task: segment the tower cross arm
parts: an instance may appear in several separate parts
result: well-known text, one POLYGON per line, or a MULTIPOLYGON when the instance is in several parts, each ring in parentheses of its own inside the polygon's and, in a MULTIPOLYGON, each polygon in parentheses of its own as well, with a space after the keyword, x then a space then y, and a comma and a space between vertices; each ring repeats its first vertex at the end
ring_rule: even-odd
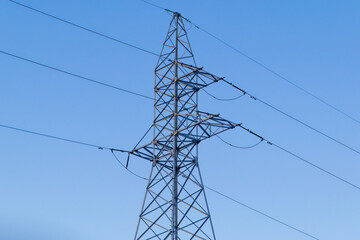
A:
POLYGON ((219 81, 220 80, 224 79, 224 77, 219 77, 215 75, 204 70, 203 67, 198 67, 188 64, 180 62, 178 62, 178 63, 180 70, 183 74, 178 77, 177 81, 181 84, 192 87, 195 91, 197 91, 201 89, 211 85, 219 81))
POLYGON ((179 150, 186 148, 192 145, 196 145, 204 140, 241 125, 228 120, 224 118, 220 117, 220 114, 213 114, 205 112, 198 111, 196 119, 185 116, 179 116, 180 123, 179 126, 179 130, 174 133, 170 133, 164 136, 159 137, 148 143, 142 146, 129 151, 129 154, 136 156, 149 161, 153 161, 154 159, 158 159, 171 154, 172 149, 169 145, 173 138, 175 133, 179 139, 179 150))

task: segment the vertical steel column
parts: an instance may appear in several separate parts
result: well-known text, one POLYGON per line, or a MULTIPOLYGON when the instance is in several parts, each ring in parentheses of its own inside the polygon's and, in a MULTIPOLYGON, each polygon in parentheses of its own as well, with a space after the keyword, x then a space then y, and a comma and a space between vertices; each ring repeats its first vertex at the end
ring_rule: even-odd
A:
POLYGON ((173 111, 174 117, 173 142, 173 184, 172 189, 173 187, 172 200, 172 233, 171 240, 178 240, 178 205, 177 207, 178 201, 178 145, 177 141, 178 121, 178 81, 177 83, 178 77, 178 40, 179 36, 178 33, 178 29, 179 13, 175 13, 176 28, 175 31, 176 36, 175 47, 174 70, 174 79, 173 77, 174 85, 174 113, 173 111))

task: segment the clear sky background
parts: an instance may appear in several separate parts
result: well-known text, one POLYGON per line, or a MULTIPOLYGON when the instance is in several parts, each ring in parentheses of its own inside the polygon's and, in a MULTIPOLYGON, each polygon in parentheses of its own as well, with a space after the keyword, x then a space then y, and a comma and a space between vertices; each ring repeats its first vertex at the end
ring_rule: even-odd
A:
MULTIPOLYGON (((98 240, 133 239, 146 185, 144 181, 131 175, 116 162, 109 151, 58 141, 0 128, 0 239, 13 240, 98 240)), ((360 120, 360 84, 360 1, 309 1, 260 0, 252 1, 161 1, 153 2, 180 12, 186 17, 330 103, 360 120)), ((199 159, 205 184, 238 200, 324 240, 358 240, 360 236, 360 191, 345 184, 307 165, 293 157, 265 143, 249 150, 233 149, 214 138, 201 143, 199 159)), ((106 146, 131 149, 151 124, 153 117, 152 101, 87 82, 0 54, 0 123, 59 136, 106 146)), ((15 5, 9 1, 0 0, 0 49, 12 53, 147 95, 152 96, 156 57, 78 29, 15 5)), ((359 150, 360 125, 329 108, 256 65, 197 29, 189 26, 188 34, 198 65, 219 76, 223 76, 255 95, 334 137, 359 150)), ((222 114, 224 118, 239 122, 272 141, 324 168, 360 186, 360 156, 287 118, 259 103, 245 97, 233 102, 219 102, 200 92, 200 110, 222 114)), ((171 18, 164 12, 139 1, 118 1, 112 0, 94 1, 76 0, 68 1, 22 0, 26 4, 141 47, 159 53, 171 18)), ((305 240, 309 238, 211 192, 207 192, 217 239, 278 240, 305 240)), ((247 146, 258 140, 238 129, 224 134, 224 139, 238 145, 247 146)), ((207 90, 219 97, 234 97, 239 93, 224 85, 219 84, 207 90)), ((150 164, 134 158, 130 165, 131 169, 145 176, 149 174, 150 164)), ((119 155, 123 162, 127 156, 119 155)))

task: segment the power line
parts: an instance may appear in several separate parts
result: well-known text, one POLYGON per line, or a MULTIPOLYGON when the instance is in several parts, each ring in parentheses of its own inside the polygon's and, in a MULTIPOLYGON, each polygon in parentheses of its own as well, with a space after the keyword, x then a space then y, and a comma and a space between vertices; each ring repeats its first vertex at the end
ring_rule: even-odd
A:
MULTIPOLYGON (((116 41, 129 46, 158 56, 158 54, 153 53, 130 44, 117 40, 105 35, 72 23, 67 21, 45 13, 35 9, 29 7, 14 1, 10 0, 8 1, 10 1, 38 12, 64 22, 83 29, 85 30, 116 41)), ((111 150, 112 154, 115 149, 107 148, 106 148, 86 143, 76 141, 57 137, 49 135, 33 132, 22 129, 15 128, 6 126, 4 125, 0 125, 2 127, 6 127, 12 129, 30 133, 38 135, 52 138, 56 139, 85 145, 99 148, 100 149, 106 149, 111 150)), ((120 90, 130 93, 135 94, 140 96, 139 94, 122 89, 90 79, 82 77, 78 75, 74 74, 58 69, 45 65, 26 59, 21 59, 27 61, 32 62, 41 66, 47 67, 52 69, 55 70, 78 77, 100 84, 120 90)), ((298 156, 282 148, 277 145, 273 144, 275 146, 293 155, 298 157, 298 156)), ((330 174, 332 174, 323 169, 318 167, 320 169, 330 174)), ((125 151, 116 149, 116 151, 127 152, 125 151)), ((146 96, 142 96, 147 98, 152 99, 152 98, 146 96)), ((338 177, 337 178, 343 181, 346 181, 338 177)), ((1 51, 2 53, 6 54, 8 53, 6 53, 1 51)), ((360 188, 354 185, 352 185, 358 188, 360 188)), ((18 57, 13 55, 12 55, 14 57, 18 57)), ((346 182, 350 184, 352 183, 346 182)), ((307 163, 311 164, 310 162, 307 163)), ((332 175, 335 176, 336 178, 336 175, 332 175)), ((317 165, 312 165, 315 166, 317 165)))
POLYGON ((204 29, 197 26, 194 27, 196 27, 219 41, 234 50, 264 69, 290 84, 320 102, 331 108, 339 113, 356 122, 360 124, 360 120, 358 120, 352 116, 319 97, 307 90, 291 81, 287 78, 271 69, 262 63, 256 60, 248 55, 244 53, 232 46, 227 43, 204 29))
MULTIPOLYGON (((0 51, 0 53, 1 53, 21 59, 35 64, 55 70, 61 72, 90 81, 96 83, 123 91, 143 97, 147 98, 152 100, 152 98, 126 90, 110 85, 94 80, 75 74, 62 70, 46 65, 27 59, 11 54, 6 52, 0 51)), ((359 154, 359 152, 331 137, 300 121, 295 118, 294 118, 280 110, 253 96, 248 93, 240 88, 225 80, 224 81, 226 82, 242 92, 247 94, 252 98, 255 100, 258 100, 267 105, 282 113, 291 118, 321 134, 338 143, 354 151, 359 154)), ((335 177, 342 181, 354 186, 358 188, 358 187, 341 178, 337 177, 335 177)), ((331 173, 319 167, 316 167, 319 169, 331 175, 336 176, 331 173)), ((27 132, 31 133, 36 134, 35 132, 27 131, 28 130, 23 130, 23 132, 27 132)), ((66 139, 59 138, 55 137, 53 137, 53 138, 66 141, 66 139)), ((43 136, 52 137, 45 134, 44 133, 43 136)), ((8 126, 2 125, 0 125, 2 127, 6 127, 8 126)), ((11 128, 15 130, 16 130, 16 128, 11 128)), ((23 129, 17 129, 21 131, 23 129)), ((38 135, 42 135, 43 134, 38 134, 38 135)), ((10 128, 12 127, 7 127, 10 128)), ((90 143, 89 146, 91 145, 90 143)))
POLYGON ((302 121, 294 117, 289 114, 270 104, 247 92, 239 87, 228 81, 224 79, 220 79, 229 85, 247 95, 252 99, 260 102, 276 111, 301 124, 306 127, 331 140, 344 147, 360 155, 360 151, 359 151, 340 141, 317 129, 302 121))
POLYGON ((57 20, 70 25, 86 31, 97 35, 122 44, 136 49, 147 53, 155 56, 159 56, 159 55, 153 52, 140 47, 134 45, 123 41, 105 34, 99 32, 88 28, 77 24, 66 20, 61 18, 45 12, 34 8, 19 2, 12 0, 7 0, 19 6, 20 6, 36 12, 46 16, 57 20))
POLYGON ((145 180, 149 180, 147 178, 143 177, 138 174, 137 174, 129 169, 127 166, 125 166, 115 154, 113 150, 111 150, 111 152, 114 157, 118 163, 130 173, 138 178, 145 180))
POLYGON ((43 67, 72 76, 78 78, 94 83, 104 86, 108 87, 125 92, 131 94, 139 96, 145 98, 153 100, 151 97, 141 94, 112 85, 99 81, 73 73, 54 67, 26 58, 7 52, 0 50, 0 53, 9 56, 28 62, 35 64, 39 66, 43 67))
MULTIPOLYGON (((282 221, 263 212, 252 207, 233 198, 210 187, 204 185, 205 188, 221 196, 238 204, 246 208, 263 216, 269 219, 298 232, 304 235, 314 239, 319 240, 320 239, 308 233, 282 221)), ((112 153, 117 161, 125 170, 129 172, 134 176, 140 179, 145 180, 150 180, 147 178, 139 175, 127 168, 112 151, 112 153)))
POLYGON ((235 199, 216 190, 207 186, 204 187, 211 191, 238 204, 255 212, 272 220, 281 224, 298 232, 309 237, 314 239, 318 240, 320 239, 316 237, 303 231, 284 222, 265 213, 254 208, 235 199))
POLYGON ((232 144, 227 141, 224 140, 224 139, 217 135, 214 135, 217 137, 223 142, 228 145, 235 148, 242 149, 248 149, 253 148, 257 146, 263 142, 263 139, 259 139, 261 140, 257 143, 250 146, 239 146, 232 144))
POLYGON ((150 2, 143 0, 141 0, 141 1, 153 6, 154 7, 164 10, 166 10, 173 13, 174 12, 168 9, 166 9, 162 7, 160 7, 160 6, 150 2))
MULTIPOLYGON (((76 144, 92 147, 103 150, 103 149, 108 150, 110 150, 113 155, 119 164, 125 169, 133 175, 139 178, 144 180, 148 180, 148 179, 137 174, 126 167, 114 153, 114 151, 122 152, 124 153, 128 153, 130 152, 125 150, 119 149, 106 147, 89 143, 70 139, 42 133, 28 130, 15 127, 7 125, 0 124, 0 127, 17 131, 49 138, 63 141, 76 144)), ((261 214, 266 217, 278 222, 288 227, 315 239, 318 239, 290 225, 276 219, 253 208, 241 203, 236 200, 235 201, 248 208, 256 212, 261 214)), ((229 199, 234 201, 234 199, 232 199, 224 194, 217 192, 217 194, 219 194, 229 199)), ((207 188, 213 191, 215 191, 214 190, 206 186, 205 187, 207 188)))
MULTIPOLYGON (((55 70, 61 72, 77 77, 96 83, 123 91, 130 93, 150 99, 152 99, 152 98, 126 90, 110 85, 94 80, 75 74, 42 64, 34 61, 17 56, 6 52, 0 51, 0 53, 1 53, 21 59, 35 64, 55 70)), ((248 93, 240 88, 225 80, 224 81, 242 92, 247 94, 252 98, 255 100, 258 100, 267 105, 293 119, 315 131, 344 146, 358 153, 359 155, 359 152, 355 150, 333 138, 300 121, 295 118, 294 118, 280 110, 253 96, 248 93)), ((53 138, 65 141, 71 142, 73 140, 70 140, 44 134, 32 132, 32 131, 25 130, 12 127, 3 125, 0 125, 2 127, 6 127, 12 129, 44 136, 53 138)), ((315 166, 313 166, 339 179, 340 180, 358 188, 360 187, 358 187, 341 178, 340 178, 329 172, 319 167, 315 166)), ((84 143, 83 145, 87 145, 100 148, 102 147, 98 146, 84 143)), ((83 144, 82 143, 75 141, 74 142, 81 144, 83 144)), ((305 161, 309 164, 311 164, 312 163, 305 161)), ((299 157, 301 160, 304 160, 299 157)))
MULTIPOLYGON (((45 67, 73 76, 102 85, 109 87, 129 93, 153 100, 153 98, 140 94, 121 88, 108 84, 95 80, 75 74, 56 68, 43 64, 24 58, 2 51, 0 51, 1 53, 9 55, 17 58, 23 60, 45 67)), ((253 98, 259 101, 266 105, 296 121, 309 128, 339 144, 359 154, 360 154, 360 151, 356 150, 353 148, 326 134, 297 119, 275 107, 257 98, 253 98)), ((28 6, 18 2, 11 0, 9 1, 43 14, 64 22, 97 34, 114 40, 114 39, 105 35, 72 23, 41 11, 28 6)), ((218 98, 205 91, 208 94, 214 98, 221 101, 229 101, 237 99, 243 96, 239 96, 235 98, 225 99, 218 98)), ((173 11, 157 6, 158 7, 164 10, 172 12, 173 11)), ((152 5, 156 5, 146 1, 142 1, 152 5)), ((125 44, 133 47, 135 46, 129 44, 125 44)), ((188 19, 184 18, 185 20, 189 21, 188 19)), ((119 42, 123 43, 122 41, 118 40, 119 42)), ((145 50, 146 53, 150 51, 145 50)), ((136 48, 140 49, 137 46, 136 48)))
MULTIPOLYGON (((54 139, 63 141, 97 148, 98 149, 103 149, 110 150, 116 159, 124 168, 135 176, 145 180, 149 180, 148 179, 137 174, 128 169, 116 156, 113 151, 124 152, 128 153, 130 152, 125 150, 119 149, 106 147, 89 143, 56 136, 42 133, 28 130, 14 127, 7 125, 0 124, 0 127, 27 133, 40 136, 54 139)), ((316 168, 354 187, 360 190, 360 187, 320 167, 303 158, 276 144, 275 144, 246 128, 241 125, 238 125, 243 129, 256 136, 260 138, 262 143, 263 139, 268 142, 268 144, 275 146, 280 149, 295 157, 316 168)), ((206 186, 205 187, 227 198, 244 206, 265 216, 280 223, 297 231, 313 238, 318 239, 302 231, 287 224, 259 211, 248 206, 235 200, 230 197, 216 191, 206 186)))
MULTIPOLYGON (((198 29, 225 45, 235 51, 241 55, 272 74, 283 80, 310 96, 341 114, 354 121, 360 124, 360 120, 357 119, 349 114, 338 108, 326 101, 312 93, 299 85, 293 82, 281 74, 273 70, 269 67, 257 60, 236 48, 230 44, 213 34, 186 18, 182 17, 185 20, 192 24, 198 29)), ((167 12, 173 12, 173 11, 143 0, 141 0, 141 1, 166 11, 167 12)))
POLYGON ((67 138, 60 137, 52 135, 42 133, 24 129, 11 126, 2 124, 0 124, 0 127, 8 129, 22 132, 49 138, 67 142, 96 148, 101 150, 105 149, 106 150, 116 151, 123 152, 127 152, 129 151, 114 148, 106 147, 89 143, 80 141, 74 140, 67 138))
POLYGON ((351 186, 360 190, 360 187, 346 180, 345 179, 338 176, 328 171, 323 168, 320 167, 298 155, 289 151, 282 147, 272 142, 269 142, 269 144, 270 144, 293 156, 310 165, 320 170, 321 171, 325 172, 326 174, 330 175, 339 180, 342 181, 347 184, 351 186))
MULTIPOLYGON (((291 84, 314 98, 344 115, 356 122, 360 123, 360 121, 356 119, 348 114, 325 101, 303 88, 276 72, 266 66, 253 58, 242 52, 224 41, 207 31, 195 24, 195 27, 203 31, 212 37, 216 39, 239 53, 263 68, 291 84)), ((19 2, 12 0, 7 0, 13 3, 23 7, 60 21, 92 33, 100 36, 117 42, 128 46, 142 51, 156 56, 160 56, 153 52, 115 38, 101 33, 91 29, 84 27, 74 23, 55 16, 40 10, 34 8, 19 2)), ((144 2, 153 6, 164 10, 168 12, 174 12, 168 9, 167 9, 146 1, 142 0, 144 2)), ((233 99, 226 100, 228 99, 219 99, 217 100, 229 101, 233 99)), ((192 24, 192 23, 189 19, 182 17, 186 20, 192 24)))
MULTIPOLYGON (((53 70, 75 77, 94 83, 104 86, 108 87, 128 93, 152 100, 154 99, 150 97, 142 94, 141 94, 112 85, 96 80, 73 73, 57 68, 48 65, 29 59, 7 52, 0 50, 0 53, 9 56, 28 62, 53 70)), ((271 108, 292 119, 301 124, 318 133, 339 144, 360 155, 360 151, 357 150, 328 135, 324 133, 296 118, 275 107, 268 103, 250 94, 244 90, 224 79, 221 79, 226 83, 235 88, 244 94, 236 98, 239 98, 247 94, 249 96, 253 99, 257 100, 271 108)), ((231 99, 222 99, 212 96, 219 100, 234 100, 235 98, 231 99)))
MULTIPOLYGON (((125 152, 129 153, 129 151, 113 148, 106 147, 89 143, 56 136, 42 133, 28 130, 14 127, 6 125, 0 124, 0 127, 27 133, 44 137, 50 138, 67 142, 72 143, 93 147, 99 149, 103 149, 110 150, 114 156, 117 160, 123 167, 134 175, 142 179, 147 180, 147 178, 142 177, 128 169, 116 156, 113 151, 125 152)), ((261 137, 255 133, 241 125, 238 125, 242 128, 252 134, 266 141, 271 145, 275 146, 280 149, 297 158, 318 169, 338 179, 360 190, 360 187, 359 187, 344 179, 314 164, 295 154, 278 145, 271 142, 266 139, 261 137)), ((262 214, 263 215, 268 217, 273 220, 278 221, 269 216, 263 214, 259 211, 251 208, 250 209, 262 214)), ((283 225, 293 228, 292 229, 299 231, 297 229, 292 227, 280 221, 283 225)), ((235 201, 224 194, 219 195, 225 196, 231 200, 235 201)), ((305 233, 300 230, 299 232, 303 233, 308 236, 312 236, 305 233)), ((209 187, 205 186, 207 188, 211 190, 209 187)), ((312 237, 316 240, 317 238, 312 237)))
POLYGON ((245 94, 240 95, 236 97, 230 98, 220 98, 210 93, 204 89, 202 89, 206 94, 217 100, 222 101, 233 101, 239 99, 245 95, 245 94))
MULTIPOLYGON (((7 52, 0 50, 0 53, 9 56, 28 62, 53 70, 75 77, 94 83, 104 86, 108 87, 128 93, 152 100, 154 99, 150 97, 142 94, 141 94, 112 85, 86 77, 73 73, 57 68, 48 65, 29 59, 7 52)), ((239 98, 245 95, 247 95, 254 100, 256 100, 286 116, 303 125, 312 130, 341 145, 358 154, 360 154, 360 151, 359 151, 340 141, 319 130, 300 120, 264 101, 240 88, 232 83, 224 79, 220 79, 229 85, 242 92, 243 94, 236 98, 239 98)), ((221 99, 214 96, 212 96, 219 100, 221 99)), ((234 100, 235 98, 232 99, 225 99, 228 100, 234 100)), ((220 100, 225 100, 224 98, 220 100)))
MULTIPOLYGON (((126 168, 119 160, 116 156, 113 151, 127 152, 128 151, 98 146, 87 143, 77 141, 40 133, 17 128, 4 125, 0 125, 2 127, 24 132, 42 136, 59 140, 80 144, 98 148, 99 149, 106 149, 111 151, 114 156, 122 166, 126 168)), ((140 48, 113 38, 83 27, 67 21, 45 13, 22 4, 12 0, 9 1, 28 8, 48 16, 64 22, 85 30, 99 35, 121 43, 129 46, 143 51, 158 56, 158 54, 140 48)), ((87 78, 65 71, 55 68, 39 63, 10 54, 0 51, 2 53, 27 61, 58 71, 93 82, 99 84, 110 87, 133 94, 151 99, 153 98, 142 95, 126 90, 110 85, 94 80, 87 78)), ((319 239, 312 236, 285 223, 275 219, 252 208, 247 206, 250 209, 258 212, 267 217, 280 223, 297 231, 315 239, 319 239)), ((239 202, 223 194, 218 192, 215 190, 205 186, 207 188, 229 199, 234 201, 239 202)), ((130 173, 134 174, 134 173, 127 169, 130 173)), ((137 176, 140 177, 142 176, 137 176)), ((145 179, 147 178, 142 178, 145 179)), ((245 206, 247 205, 242 205, 245 206)))
POLYGON ((283 151, 306 163, 307 164, 327 174, 347 184, 357 189, 358 190, 360 190, 360 187, 348 181, 341 177, 340 177, 333 173, 315 164, 296 154, 280 146, 261 136, 246 128, 241 124, 237 125, 251 134, 267 142, 269 145, 274 146, 283 151))

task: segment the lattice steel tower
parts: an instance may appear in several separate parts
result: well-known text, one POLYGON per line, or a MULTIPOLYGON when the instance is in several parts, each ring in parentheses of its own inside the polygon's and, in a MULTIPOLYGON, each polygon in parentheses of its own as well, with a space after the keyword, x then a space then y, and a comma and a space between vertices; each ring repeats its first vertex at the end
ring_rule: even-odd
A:
POLYGON ((135 240, 144 239, 169 239, 173 240, 200 239, 216 240, 215 236, 198 163, 198 145, 201 141, 227 130, 236 127, 236 124, 222 118, 217 114, 202 112, 198 110, 198 91, 220 80, 220 78, 203 70, 203 68, 196 67, 195 62, 182 17, 179 13, 174 13, 155 71, 154 104, 153 139, 150 143, 134 149, 129 153, 152 162, 152 167, 136 231, 135 240))

